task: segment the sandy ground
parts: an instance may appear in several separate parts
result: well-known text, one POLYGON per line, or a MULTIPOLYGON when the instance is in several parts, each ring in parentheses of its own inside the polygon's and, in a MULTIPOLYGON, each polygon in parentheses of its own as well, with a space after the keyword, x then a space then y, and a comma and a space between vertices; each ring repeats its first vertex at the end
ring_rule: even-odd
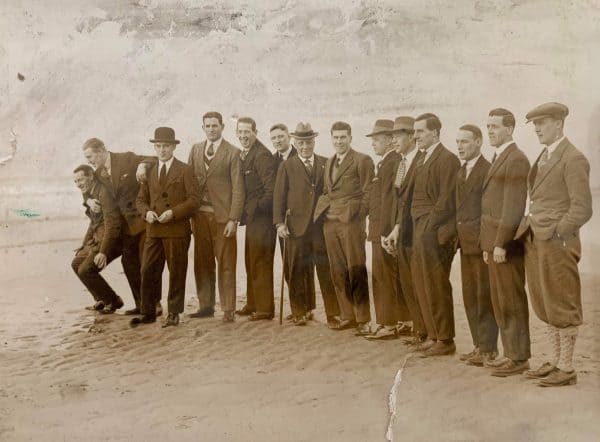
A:
MULTIPOLYGON (((158 324, 131 330, 124 315, 103 316, 82 310, 91 299, 66 265, 76 242, 62 242, 2 250, 3 262, 14 262, 22 255, 45 257, 36 277, 3 278, 0 305, 0 440, 95 440, 312 441, 384 441, 388 422, 388 394, 396 373, 408 354, 400 340, 374 343, 353 336, 352 331, 336 332, 326 329, 322 304, 318 304, 316 320, 305 327, 279 326, 277 321, 250 323, 242 319, 226 326, 219 319, 197 320, 184 318, 178 328, 161 329, 158 324)), ((580 382, 574 387, 546 390, 521 377, 504 379, 492 378, 485 369, 464 366, 456 356, 427 361, 409 355, 398 392, 397 418, 393 426, 395 440, 470 440, 567 441, 600 440, 597 418, 600 407, 600 369, 598 277, 584 274, 585 321, 575 353, 580 382)), ((460 294, 456 259, 453 269, 458 352, 470 350, 468 331, 460 294)), ((533 364, 541 362, 550 349, 542 340, 543 327, 535 317, 531 317, 533 364)), ((118 260, 105 273, 127 304, 132 304, 118 260)), ((186 312, 195 310, 193 277, 188 278, 186 312)), ((244 304, 244 288, 238 286, 238 305, 244 304)), ((243 266, 238 271, 238 281, 243 284, 243 266)), ((276 289, 281 274, 276 270, 276 289)))

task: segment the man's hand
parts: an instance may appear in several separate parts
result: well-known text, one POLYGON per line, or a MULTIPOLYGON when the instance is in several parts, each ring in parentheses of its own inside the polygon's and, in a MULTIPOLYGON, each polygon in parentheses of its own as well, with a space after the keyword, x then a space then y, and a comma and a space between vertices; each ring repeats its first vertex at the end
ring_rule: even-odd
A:
POLYGON ((107 258, 105 254, 101 253, 99 253, 95 255, 94 260, 95 265, 100 269, 102 269, 106 266, 107 262, 107 258))
POLYGON ((158 222, 163 224, 168 222, 173 219, 173 214, 172 210, 168 210, 164 212, 158 218, 158 222))
POLYGON ((223 236, 227 238, 230 237, 235 236, 237 227, 237 222, 232 220, 229 220, 226 225, 223 234, 223 236))
POLYGON ((100 201, 96 199, 88 198, 86 201, 86 205, 89 207, 92 212, 96 213, 100 213, 101 211, 101 206, 100 201))
POLYGON ((500 247, 494 247, 493 256, 494 262, 499 263, 504 263, 507 261, 506 256, 506 250, 500 247))
POLYGON ((147 180, 147 170, 149 167, 149 165, 145 163, 140 163, 137 168, 136 173, 136 177, 137 181, 141 183, 145 183, 147 180))
POLYGON ((483 251, 483 260, 485 264, 488 264, 488 253, 487 251, 483 251))
POLYGON ((284 224, 279 224, 277 227, 277 235, 282 238, 285 239, 289 238, 290 233, 288 227, 284 224))
POLYGON ((159 220, 159 218, 155 211, 148 211, 146 214, 145 218, 146 222, 147 222, 150 224, 154 223, 154 222, 159 220))
POLYGON ((397 223, 390 234, 382 240, 382 245, 384 249, 387 253, 391 255, 395 255, 397 248, 399 237, 399 226, 397 223))

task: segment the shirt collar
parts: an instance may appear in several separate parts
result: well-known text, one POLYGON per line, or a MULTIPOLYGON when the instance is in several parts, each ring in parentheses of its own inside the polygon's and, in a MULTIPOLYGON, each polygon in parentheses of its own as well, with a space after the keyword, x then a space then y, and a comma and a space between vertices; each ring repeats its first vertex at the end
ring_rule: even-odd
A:
POLYGON ((391 153, 396 151, 393 149, 391 149, 387 151, 382 157, 381 161, 382 161, 391 153))
POLYGON ((424 160, 423 162, 427 161, 427 160, 438 147, 439 145, 440 147, 441 143, 439 140, 436 144, 430 146, 426 149, 421 149, 421 150, 424 154, 424 160))
POLYGON ((314 167, 315 161, 315 156, 314 154, 310 156, 312 157, 306 158, 302 158, 304 157, 298 156, 298 158, 305 164, 308 159, 314 167))
POLYGON ((207 140, 206 143, 206 147, 208 147, 212 142, 213 148, 213 149, 216 153, 216 151, 220 146, 223 140, 223 139, 221 136, 218 140, 214 141, 207 140))
POLYGON ((344 154, 340 154, 342 155, 336 153, 336 157, 340 163, 344 160, 348 153, 349 153, 350 149, 348 149, 344 154))
POLYGON ((475 157, 469 160, 464 161, 463 164, 464 165, 468 168, 470 167, 468 166, 473 166, 478 160, 481 156, 481 153, 475 157))
POLYGON ((403 154, 403 156, 407 162, 408 165, 410 166, 419 151, 420 150, 415 147, 409 153, 405 154, 403 154))
POLYGON ((514 140, 511 140, 503 144, 495 149, 496 158, 502 154, 506 149, 509 146, 514 143, 514 140))
POLYGON ((173 162, 174 158, 174 156, 172 156, 168 161, 164 162, 163 162, 159 160, 158 163, 158 172, 160 176, 160 169, 162 168, 163 164, 166 165, 166 171, 168 172, 173 162))
POLYGON ((565 138, 564 134, 560 139, 557 140, 553 143, 547 146, 548 154, 549 155, 550 155, 555 151, 558 146, 565 138))
POLYGON ((278 151, 277 151, 280 156, 281 156, 283 160, 287 160, 289 157, 292 151, 292 146, 290 145, 286 151, 282 153, 278 151))

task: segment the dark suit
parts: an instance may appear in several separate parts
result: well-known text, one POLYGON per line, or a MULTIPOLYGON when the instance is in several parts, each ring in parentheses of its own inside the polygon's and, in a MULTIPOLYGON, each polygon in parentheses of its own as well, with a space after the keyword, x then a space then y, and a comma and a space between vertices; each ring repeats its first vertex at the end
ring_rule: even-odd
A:
POLYGON ((166 260, 169 272, 168 312, 175 314, 182 313, 184 309, 185 285, 190 237, 190 218, 199 205, 200 197, 197 181, 194 177, 192 167, 174 158, 168 171, 164 185, 159 185, 158 164, 153 165, 148 172, 148 182, 141 185, 137 200, 137 208, 145 218, 147 211, 153 211, 159 216, 166 211, 171 210, 174 216, 169 222, 146 224, 146 237, 142 262, 142 293, 141 314, 155 316, 155 304, 160 301, 162 288, 162 274, 166 260))
POLYGON ((367 238, 372 244, 372 279, 373 299, 377 324, 388 326, 396 325, 400 321, 410 321, 410 316, 404 298, 400 290, 396 257, 389 254, 384 250, 381 244, 381 237, 387 237, 391 232, 393 227, 392 220, 389 214, 396 198, 394 184, 397 166, 400 155, 394 151, 390 151, 378 164, 376 170, 376 175, 373 179, 369 193, 369 221, 367 238))
POLYGON ((540 169, 538 158, 531 169, 528 180, 530 202, 528 215, 523 218, 517 236, 521 237, 525 235, 525 266, 529 291, 533 308, 537 316, 543 321, 555 327, 562 328, 581 325, 582 321, 581 287, 577 264, 581 255, 581 247, 579 230, 592 216, 592 199, 589 181, 590 166, 588 160, 566 137, 550 155, 545 165, 540 169))
POLYGON ((339 308, 331 276, 321 221, 315 223, 312 218, 318 196, 323 192, 326 158, 315 155, 312 174, 309 173, 302 159, 298 156, 290 157, 281 164, 278 171, 273 200, 273 223, 277 225, 285 222, 285 212, 289 211, 287 224, 290 234, 286 244, 286 253, 284 259, 284 267, 289 275, 289 290, 291 309, 294 316, 302 316, 315 308, 315 295, 314 272, 316 268, 327 318, 339 315, 339 308))
MULTIPOLYGON (((280 165, 284 162, 284 160, 280 153, 277 151, 272 154, 275 159, 276 163, 276 170, 279 170, 280 165)), ((290 150, 287 160, 298 155, 297 149, 293 146, 290 146, 290 150)), ((283 257, 283 238, 278 238, 279 241, 280 251, 283 257)), ((287 266, 284 266, 284 271, 286 281, 289 285, 289 277, 287 273, 288 269, 287 266)))
POLYGON ((325 184, 324 193, 317 202, 313 219, 317 220, 325 215, 324 233, 333 281, 341 313, 341 320, 354 320, 360 323, 370 322, 370 312, 365 247, 366 232, 365 219, 368 213, 369 189, 374 173, 373 161, 366 155, 349 149, 338 168, 337 163, 337 155, 328 159, 325 168, 325 184))
POLYGON ((107 256, 107 264, 120 255, 120 240, 121 218, 118 207, 109 190, 100 181, 95 181, 89 193, 84 195, 84 205, 86 209, 86 214, 89 218, 90 222, 82 244, 71 264, 73 269, 81 281, 90 292, 95 300, 110 304, 118 298, 114 291, 100 274, 101 270, 95 265, 94 260, 96 254, 101 253, 107 256), (97 199, 101 206, 101 211, 97 213, 93 212, 85 203, 88 198, 97 199))
POLYGON ((488 267, 483 260, 482 253, 479 243, 481 216, 481 202, 483 183, 491 164, 481 155, 465 180, 466 168, 464 164, 459 171, 456 182, 456 226, 461 259, 461 272, 463 300, 474 347, 479 348, 481 352, 493 352, 497 351, 498 328, 494 316, 490 292, 490 287, 488 267))
POLYGON ((433 150, 422 166, 418 167, 415 173, 411 210, 414 225, 411 267, 414 285, 429 338, 433 340, 449 340, 455 336, 452 291, 449 276, 454 250, 455 226, 455 195, 456 175, 460 166, 458 158, 440 143, 429 148, 433 150))
POLYGON ((110 180, 106 180, 102 175, 100 170, 96 171, 96 178, 102 182, 109 190, 116 201, 122 217, 121 233, 122 253, 122 265, 136 305, 139 309, 141 297, 140 293, 141 281, 140 271, 141 267, 141 260, 145 235, 145 224, 136 207, 136 198, 139 191, 139 184, 136 178, 137 167, 144 162, 150 164, 156 162, 156 158, 144 157, 131 152, 117 153, 109 152, 110 158, 110 180))
POLYGON ((524 252, 522 243, 513 240, 525 209, 527 190, 527 177, 530 167, 528 159, 515 143, 512 143, 499 155, 491 166, 484 181, 482 198, 480 244, 482 250, 488 252, 488 264, 491 294, 495 318, 499 328, 505 356, 516 361, 526 360, 530 358, 530 345, 527 296, 525 290, 524 252), (493 259, 493 247, 500 247, 506 250, 506 263, 495 263, 493 259))
POLYGON ((226 238, 223 234, 227 222, 231 220, 237 221, 241 219, 245 195, 241 160, 239 156, 240 150, 223 139, 212 159, 208 160, 205 155, 206 141, 193 145, 187 162, 193 169, 199 184, 201 199, 200 207, 192 217, 192 226, 194 237, 194 271, 200 310, 215 309, 215 287, 217 279, 215 261, 218 266, 218 285, 221 309, 226 312, 235 311, 236 290, 237 235, 226 238))
POLYGON ((276 233, 273 223, 272 207, 274 186, 277 172, 275 160, 272 153, 257 139, 249 150, 242 163, 246 193, 242 219, 242 223, 246 225, 245 254, 245 261, 247 277, 247 309, 256 313, 274 315, 273 267, 276 233))

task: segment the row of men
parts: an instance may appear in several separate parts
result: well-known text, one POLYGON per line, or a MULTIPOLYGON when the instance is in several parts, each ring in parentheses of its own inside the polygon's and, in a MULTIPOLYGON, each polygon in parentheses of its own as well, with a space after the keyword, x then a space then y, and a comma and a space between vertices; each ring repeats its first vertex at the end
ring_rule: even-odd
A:
MULTIPOLYGON (((375 169, 371 158, 351 148, 352 135, 350 125, 338 121, 330 128, 335 155, 328 159, 313 154, 316 134, 307 123, 300 123, 291 135, 284 125, 272 126, 271 138, 278 151, 273 155, 257 140, 254 120, 239 118, 236 128, 242 151, 222 139, 222 115, 212 111, 202 117, 207 140, 192 147, 188 166, 172 157, 177 141, 171 128, 158 128, 152 141, 159 160, 130 154, 108 154, 102 142, 94 138, 84 144, 85 155, 96 168, 96 181, 112 191, 121 213, 124 237, 136 235, 127 219, 142 215, 148 225, 137 241, 123 239, 123 262, 137 306, 127 314, 143 313, 132 324, 155 322, 160 296, 160 281, 165 258, 170 270, 169 315, 164 325, 176 325, 182 311, 191 217, 195 242, 194 263, 199 309, 192 317, 213 317, 217 280, 224 322, 234 320, 236 243, 235 234, 238 222, 246 224, 247 305, 237 312, 253 320, 270 319, 274 316, 273 287, 273 258, 277 231, 284 251, 284 273, 290 289, 291 319, 298 325, 305 324, 314 308, 314 268, 320 284, 329 326, 334 329, 356 328, 356 334, 375 339, 395 338, 412 324, 413 343, 424 357, 455 354, 453 304, 449 273, 455 251, 460 247, 464 302, 474 345, 473 351, 460 357, 469 364, 490 367, 495 377, 525 373, 547 387, 577 382, 571 361, 577 328, 581 323, 581 301, 577 263, 580 255, 579 228, 592 216, 588 161, 562 134, 567 107, 557 103, 546 103, 527 114, 527 121, 533 121, 541 143, 547 145, 532 167, 512 139, 516 119, 509 110, 498 108, 489 112, 487 130, 495 154, 491 165, 481 156, 482 132, 476 125, 462 125, 456 138, 460 160, 439 142, 441 122, 434 114, 377 121, 370 136, 375 153, 382 158, 375 169), (529 370, 530 347, 527 297, 524 289, 526 268, 534 311, 547 324, 554 351, 553 358, 536 370, 529 370), (378 328, 371 330, 365 250, 365 238, 372 242, 373 297, 378 328), (143 242, 140 290, 128 273, 126 253, 138 254, 143 242), (136 175, 145 180, 140 189, 135 207, 129 196, 119 199, 118 182, 129 180, 133 189, 136 175), (113 168, 119 155, 131 157, 133 168, 125 174, 113 168), (496 359, 498 331, 502 340, 505 357, 496 359), (289 136, 293 136, 295 148, 289 146, 289 136), (367 215, 370 227, 365 237, 367 215), (529 209, 525 211, 529 187, 529 209)), ((105 203, 91 194, 85 197, 88 212, 107 212, 105 203)), ((114 293, 104 300, 104 311, 112 312, 123 303, 114 293)), ((86 260, 95 264, 96 277, 107 260, 87 252, 86 260)))

